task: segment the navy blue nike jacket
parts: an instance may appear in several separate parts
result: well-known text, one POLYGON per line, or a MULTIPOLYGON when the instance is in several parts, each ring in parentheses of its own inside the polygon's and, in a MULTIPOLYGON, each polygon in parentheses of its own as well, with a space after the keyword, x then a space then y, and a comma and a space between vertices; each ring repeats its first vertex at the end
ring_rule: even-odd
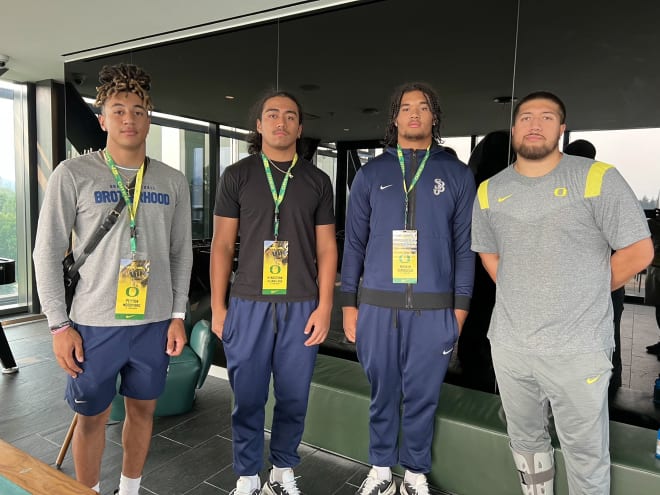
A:
MULTIPOLYGON (((424 169, 415 187, 409 194, 408 229, 418 230, 418 271, 416 284, 393 283, 392 264, 392 231, 405 229, 405 197, 402 174, 396 148, 388 147, 383 154, 370 161, 357 172, 351 188, 346 222, 344 252, 342 261, 340 302, 342 306, 358 306, 358 289, 361 281, 360 302, 383 307, 418 310, 451 308, 469 310, 474 278, 475 256, 471 249, 471 214, 476 189, 472 172, 466 165, 434 144, 424 169)), ((406 182, 409 186, 427 150, 403 150, 406 170, 406 182)))

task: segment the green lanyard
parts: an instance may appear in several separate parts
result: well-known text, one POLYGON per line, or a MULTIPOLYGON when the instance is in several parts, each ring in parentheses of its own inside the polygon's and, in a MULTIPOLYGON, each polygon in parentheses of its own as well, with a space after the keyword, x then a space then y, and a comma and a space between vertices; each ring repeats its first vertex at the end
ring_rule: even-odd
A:
POLYGON ((104 150, 106 162, 112 173, 118 187, 128 208, 130 221, 130 242, 131 254, 135 259, 136 251, 136 216, 139 203, 144 167, 144 162, 140 167, 138 172, 134 194, 135 203, 129 193, 119 172, 116 164, 108 152, 104 150))
POLYGON ((421 162, 412 180, 410 187, 407 188, 405 170, 405 163, 403 153, 401 148, 397 143, 397 153, 403 178, 403 188, 405 195, 405 209, 404 224, 407 228, 409 201, 409 194, 413 189, 417 183, 423 171, 430 154, 430 144, 427 148, 426 153, 421 162))
POLYGON ((264 153, 261 153, 263 164, 274 202, 275 207, 274 220, 274 240, 278 240, 279 228, 279 208, 284 198, 290 175, 290 172, 296 164, 298 159, 297 152, 294 156, 293 160, 284 177, 280 189, 279 194, 277 193, 270 166, 268 159, 264 153))

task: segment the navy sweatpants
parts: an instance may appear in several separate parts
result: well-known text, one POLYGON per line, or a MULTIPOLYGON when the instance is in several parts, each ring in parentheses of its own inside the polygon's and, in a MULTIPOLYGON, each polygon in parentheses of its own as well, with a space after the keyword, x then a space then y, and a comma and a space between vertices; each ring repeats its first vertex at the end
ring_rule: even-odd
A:
POLYGON ((303 332, 308 319, 317 306, 317 301, 286 303, 273 303, 231 298, 223 332, 223 341, 230 384, 234 393, 234 408, 232 413, 233 463, 235 472, 240 476, 258 475, 263 463, 265 407, 268 396, 271 373, 276 402, 271 433, 269 462, 278 467, 293 467, 300 462, 297 450, 302 437, 312 374, 319 346, 304 347, 304 342, 310 337, 303 332))
POLYGON ((457 323, 453 309, 415 311, 384 308, 361 304, 359 308, 356 338, 358 358, 364 369, 371 386, 369 459, 373 465, 384 466, 400 465, 413 472, 428 473, 431 467, 431 446, 433 435, 435 413, 439 399, 440 391, 458 334, 457 323), (400 427, 402 432, 400 446, 398 440, 400 427))

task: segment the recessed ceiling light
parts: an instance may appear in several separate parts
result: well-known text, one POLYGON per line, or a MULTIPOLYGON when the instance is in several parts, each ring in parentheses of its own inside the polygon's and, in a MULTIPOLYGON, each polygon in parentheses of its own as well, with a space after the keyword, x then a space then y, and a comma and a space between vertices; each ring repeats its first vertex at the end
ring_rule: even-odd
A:
POLYGON ((495 97, 493 100, 493 102, 501 104, 505 104, 515 102, 517 101, 517 97, 508 95, 507 96, 503 96, 495 97))
POLYGON ((231 95, 226 95, 224 98, 228 100, 232 100, 236 98, 235 97, 231 95))
POLYGON ((346 132, 350 131, 350 128, 344 128, 343 130, 346 132))

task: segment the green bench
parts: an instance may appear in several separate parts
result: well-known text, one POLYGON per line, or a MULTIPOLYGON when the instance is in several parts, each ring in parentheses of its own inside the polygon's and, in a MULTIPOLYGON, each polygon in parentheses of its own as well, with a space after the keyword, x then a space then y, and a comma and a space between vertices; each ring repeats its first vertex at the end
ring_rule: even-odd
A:
MULTIPOLYGON (((499 396, 444 383, 435 421, 435 431, 432 452, 433 464, 428 483, 442 490, 463 495, 510 495, 520 493, 520 487, 508 444, 504 419, 499 396)), ((303 440, 307 444, 368 464, 368 416, 370 387, 359 363, 319 354, 314 373, 303 440)), ((612 494, 660 494, 660 460, 654 459, 656 431, 611 421, 612 494)), ((568 494, 562 451, 555 442, 557 471, 555 482, 555 495, 568 494)), ((267 408, 267 428, 272 422, 272 393, 267 408)))

